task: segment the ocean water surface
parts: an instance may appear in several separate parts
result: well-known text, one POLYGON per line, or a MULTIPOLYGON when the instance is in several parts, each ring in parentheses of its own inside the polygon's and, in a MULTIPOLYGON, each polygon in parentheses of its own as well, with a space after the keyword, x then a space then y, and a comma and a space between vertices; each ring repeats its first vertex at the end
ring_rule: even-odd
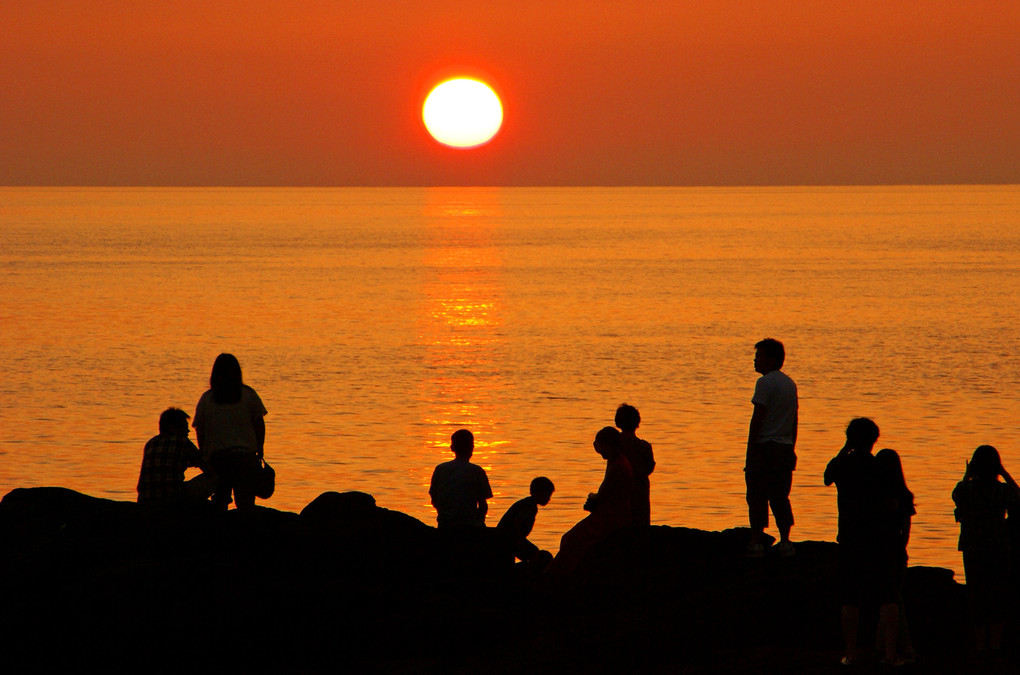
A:
POLYGON ((268 408, 266 456, 278 471, 278 490, 265 505, 296 512, 323 491, 362 490, 381 505, 435 523, 427 492, 433 465, 449 459, 449 434, 463 426, 476 432, 476 461, 486 469, 493 487, 489 523, 527 492, 531 478, 546 474, 558 487, 551 503, 540 512, 533 541, 555 552, 560 535, 582 516, 584 496, 598 487, 604 468, 590 441, 624 400, 642 411, 641 435, 653 444, 658 465, 652 477, 652 524, 719 529, 746 525, 742 465, 754 383, 753 344, 768 335, 787 345, 786 370, 799 384, 801 424, 793 495, 795 540, 836 538, 836 493, 821 481, 825 463, 842 447, 844 425, 854 416, 872 416, 883 432, 878 445, 899 451, 917 508, 910 548, 911 563, 962 569, 950 493, 975 446, 987 442, 1000 448, 1006 467, 1020 476, 1020 367, 1017 360, 1017 291, 1020 287, 1020 187, 778 188, 134 189, 0 188, 0 426, 0 494, 16 487, 60 485, 100 497, 133 500, 142 448, 170 404, 193 412, 217 353, 233 352, 268 408))

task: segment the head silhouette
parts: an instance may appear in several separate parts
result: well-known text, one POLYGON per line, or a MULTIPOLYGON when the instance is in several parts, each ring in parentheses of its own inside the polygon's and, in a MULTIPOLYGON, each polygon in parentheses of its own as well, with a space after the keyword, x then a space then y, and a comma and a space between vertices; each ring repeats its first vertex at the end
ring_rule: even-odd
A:
POLYGON ((615 424, 620 430, 633 432, 640 424, 640 413, 636 408, 623 402, 618 408, 615 414, 615 424))
POLYGON ((969 471, 973 477, 988 480, 996 480, 1001 471, 1001 458, 999 452, 995 447, 988 445, 982 445, 975 449, 969 465, 969 471))
POLYGON ((781 342, 772 338, 767 338, 760 341, 755 344, 756 355, 755 362, 757 372, 763 372, 762 369, 767 368, 764 372, 781 369, 785 360, 785 348, 781 342))
POLYGON ((862 450, 870 453, 879 436, 879 430, 877 426, 871 419, 862 417, 851 420, 846 429, 847 444, 854 450, 862 450))
POLYGON ((174 407, 170 407, 161 414, 159 420, 159 430, 160 434, 178 434, 182 433, 186 436, 189 432, 189 426, 188 422, 190 415, 181 409, 174 407))
POLYGON ((530 485, 530 495, 535 499, 537 503, 543 506, 548 503, 555 489, 553 482, 544 476, 533 479, 530 485))
POLYGON ((473 433, 466 429, 461 429, 454 432, 451 437, 451 449, 457 458, 464 459, 469 459, 473 455, 474 439, 473 433))
POLYGON ((897 452, 892 449, 886 448, 879 451, 875 457, 875 470, 881 485, 887 488, 903 492, 907 491, 907 488, 902 467, 901 459, 897 452))
POLYGON ((212 389, 214 401, 219 404, 237 403, 241 400, 242 383, 242 374, 240 364, 234 355, 227 353, 222 353, 215 359, 210 378, 210 388, 212 389))
POLYGON ((620 432, 614 427, 607 426, 601 429, 596 435, 593 445, 598 453, 608 460, 618 455, 622 447, 620 432))

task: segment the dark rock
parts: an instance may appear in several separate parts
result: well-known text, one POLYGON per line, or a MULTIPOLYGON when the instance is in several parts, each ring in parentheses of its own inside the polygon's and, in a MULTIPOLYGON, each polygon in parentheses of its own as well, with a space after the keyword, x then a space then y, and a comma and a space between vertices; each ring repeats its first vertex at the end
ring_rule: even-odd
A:
MULTIPOLYGON (((479 558, 465 566, 446 536, 406 514, 379 508, 367 493, 323 493, 298 514, 259 507, 250 512, 145 508, 136 504, 97 499, 59 488, 14 489, 0 503, 0 627, 7 647, 0 651, 0 672, 90 668, 137 672, 230 669, 293 671, 524 673, 565 672, 839 672, 842 649, 836 581, 836 544, 799 541, 794 558, 745 559, 747 529, 712 532, 661 526, 623 530, 593 549, 574 577, 561 584, 507 574, 503 557, 479 558)), ((967 664, 963 589, 946 569, 910 568, 904 587, 907 611, 921 660, 913 672, 953 672, 967 664)))

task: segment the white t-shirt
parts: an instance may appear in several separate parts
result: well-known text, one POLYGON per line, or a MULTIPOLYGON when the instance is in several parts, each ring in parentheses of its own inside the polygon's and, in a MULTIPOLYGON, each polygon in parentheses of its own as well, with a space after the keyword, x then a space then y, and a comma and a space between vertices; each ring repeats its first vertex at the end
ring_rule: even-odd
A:
POLYGON ((757 380, 752 402, 764 407, 765 412, 757 438, 752 440, 757 443, 775 442, 790 445, 794 443, 793 431, 798 409, 798 398, 796 385, 790 377, 777 369, 762 376, 757 380))
POLYGON ((240 402, 229 404, 217 404, 214 399, 212 390, 207 390, 201 397, 198 403, 192 425, 202 436, 202 451, 207 457, 217 451, 227 449, 243 449, 258 451, 258 442, 255 430, 255 421, 268 413, 255 390, 243 384, 240 402))

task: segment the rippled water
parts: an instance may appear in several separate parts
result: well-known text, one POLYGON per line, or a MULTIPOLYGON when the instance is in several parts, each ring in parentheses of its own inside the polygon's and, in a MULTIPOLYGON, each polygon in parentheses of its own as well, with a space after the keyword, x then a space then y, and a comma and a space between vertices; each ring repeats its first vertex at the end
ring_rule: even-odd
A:
POLYGON ((448 434, 464 425, 477 434, 476 458, 493 482, 490 522, 526 493, 531 477, 547 474, 558 486, 552 502, 540 512, 534 541, 555 551, 559 535, 582 515, 583 496, 597 487, 604 467, 590 439, 624 400, 642 410, 640 434, 654 444, 658 467, 652 477, 652 523, 719 529, 747 524, 741 470, 754 381, 753 342, 769 335, 787 344, 787 366, 801 391, 800 460, 794 483, 795 539, 835 539, 836 491, 821 484, 823 466, 842 444, 842 431, 851 416, 872 416, 883 430, 878 446, 898 449, 918 504, 910 550, 913 563, 961 569, 950 492, 974 446, 988 442, 1000 448, 1007 468, 1020 472, 1017 292, 1020 285, 1020 187, 883 187, 879 188, 615 189, 0 189, 0 345, 4 363, 0 386, 0 493, 19 486, 59 485, 114 499, 132 500, 143 443, 155 433, 158 413, 172 403, 192 412, 218 352, 234 352, 267 406, 267 456, 278 470, 278 492, 267 505, 297 511, 324 490, 363 490, 380 504, 434 523, 426 492, 433 465, 449 458, 448 434))

